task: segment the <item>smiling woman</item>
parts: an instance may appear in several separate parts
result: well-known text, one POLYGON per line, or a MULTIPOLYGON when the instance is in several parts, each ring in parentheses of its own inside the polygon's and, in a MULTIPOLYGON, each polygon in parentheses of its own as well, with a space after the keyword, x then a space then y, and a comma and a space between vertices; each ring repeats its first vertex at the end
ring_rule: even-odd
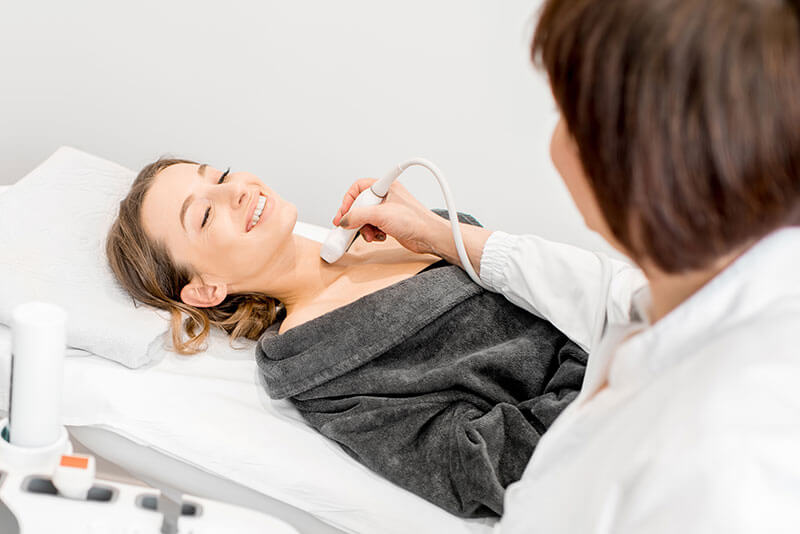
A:
MULTIPOLYGON (((181 300, 181 290, 199 275, 186 256, 190 243, 197 243, 201 229, 202 212, 208 201, 194 195, 177 197, 175 191, 169 200, 178 205, 170 210, 169 202, 144 204, 144 199, 155 200, 147 193, 155 186, 158 174, 171 166, 193 168, 195 187, 210 180, 208 166, 184 159, 161 159, 141 169, 126 198, 121 201, 118 215, 108 234, 106 248, 109 264, 117 279, 134 300, 170 312, 172 341, 177 353, 190 354, 198 352, 212 325, 222 328, 234 339, 241 337, 256 339, 261 332, 275 321, 278 311, 278 302, 271 297, 255 292, 245 292, 233 295, 213 306, 201 308, 181 300), (181 340, 181 322, 183 313, 188 316, 182 325, 190 337, 188 341, 181 340), (159 214, 149 210, 145 216, 142 209, 145 204, 148 208, 165 210, 159 214), (170 246, 178 247, 181 253, 177 256, 171 252, 170 246), (153 234, 149 234, 144 228, 151 222, 153 234)), ((192 177, 184 175, 185 182, 192 177)))

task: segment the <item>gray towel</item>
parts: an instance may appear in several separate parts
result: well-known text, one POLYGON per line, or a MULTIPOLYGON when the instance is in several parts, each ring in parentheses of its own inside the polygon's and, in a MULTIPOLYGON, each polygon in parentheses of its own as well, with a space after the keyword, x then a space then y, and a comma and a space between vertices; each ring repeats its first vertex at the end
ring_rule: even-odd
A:
POLYGON ((587 354, 552 325, 475 284, 458 266, 445 265, 427 270, 278 335, 272 329, 262 335, 255 350, 266 392, 273 398, 289 398, 312 427, 341 445, 350 456, 402 487, 461 517, 502 516, 504 488, 520 478, 540 437, 580 390, 587 354))

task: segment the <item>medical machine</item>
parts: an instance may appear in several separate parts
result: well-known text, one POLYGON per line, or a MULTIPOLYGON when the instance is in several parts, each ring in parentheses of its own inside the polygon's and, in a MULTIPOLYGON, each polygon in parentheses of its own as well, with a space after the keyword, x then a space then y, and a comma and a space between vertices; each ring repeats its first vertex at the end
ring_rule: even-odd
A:
MULTIPOLYGON (((452 229, 454 240, 460 260, 464 269, 475 283, 482 287, 485 287, 471 265, 465 248, 451 191, 443 174, 437 166, 428 160, 421 158, 413 158, 391 169, 387 174, 361 193, 354 201, 350 209, 360 206, 373 206, 381 203, 386 196, 392 183, 407 169, 412 166, 421 166, 429 170, 437 180, 444 196, 452 229)), ((340 227, 334 227, 322 244, 320 255, 327 263, 334 263, 342 257, 356 239, 359 228, 347 229, 340 227)))
POLYGON ((75 454, 66 429, 60 422, 60 412, 67 313, 52 303, 33 301, 16 306, 12 318, 11 373, 9 416, 0 421, 0 534, 95 533, 145 534, 214 533, 220 532, 298 534, 296 530, 281 520, 257 511, 173 491, 160 491, 145 487, 95 479, 95 457, 75 454))

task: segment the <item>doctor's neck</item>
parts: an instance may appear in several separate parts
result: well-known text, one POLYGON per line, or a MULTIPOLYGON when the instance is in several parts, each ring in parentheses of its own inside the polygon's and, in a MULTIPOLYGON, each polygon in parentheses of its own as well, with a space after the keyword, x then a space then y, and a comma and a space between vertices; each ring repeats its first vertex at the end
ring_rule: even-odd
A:
POLYGON ((724 256, 716 259, 708 268, 676 274, 663 272, 648 261, 643 261, 640 265, 648 280, 651 297, 651 305, 648 311, 649 321, 652 325, 667 315, 723 271, 752 245, 748 244, 724 256))

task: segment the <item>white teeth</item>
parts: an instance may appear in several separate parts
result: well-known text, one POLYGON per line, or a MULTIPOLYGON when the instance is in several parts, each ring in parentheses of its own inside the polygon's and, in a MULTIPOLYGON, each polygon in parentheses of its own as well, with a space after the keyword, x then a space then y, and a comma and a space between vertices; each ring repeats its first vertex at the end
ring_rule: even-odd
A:
POLYGON ((260 195, 257 205, 256 209, 254 212, 253 218, 251 219, 248 231, 258 222, 262 213, 267 199, 262 195, 260 195))

